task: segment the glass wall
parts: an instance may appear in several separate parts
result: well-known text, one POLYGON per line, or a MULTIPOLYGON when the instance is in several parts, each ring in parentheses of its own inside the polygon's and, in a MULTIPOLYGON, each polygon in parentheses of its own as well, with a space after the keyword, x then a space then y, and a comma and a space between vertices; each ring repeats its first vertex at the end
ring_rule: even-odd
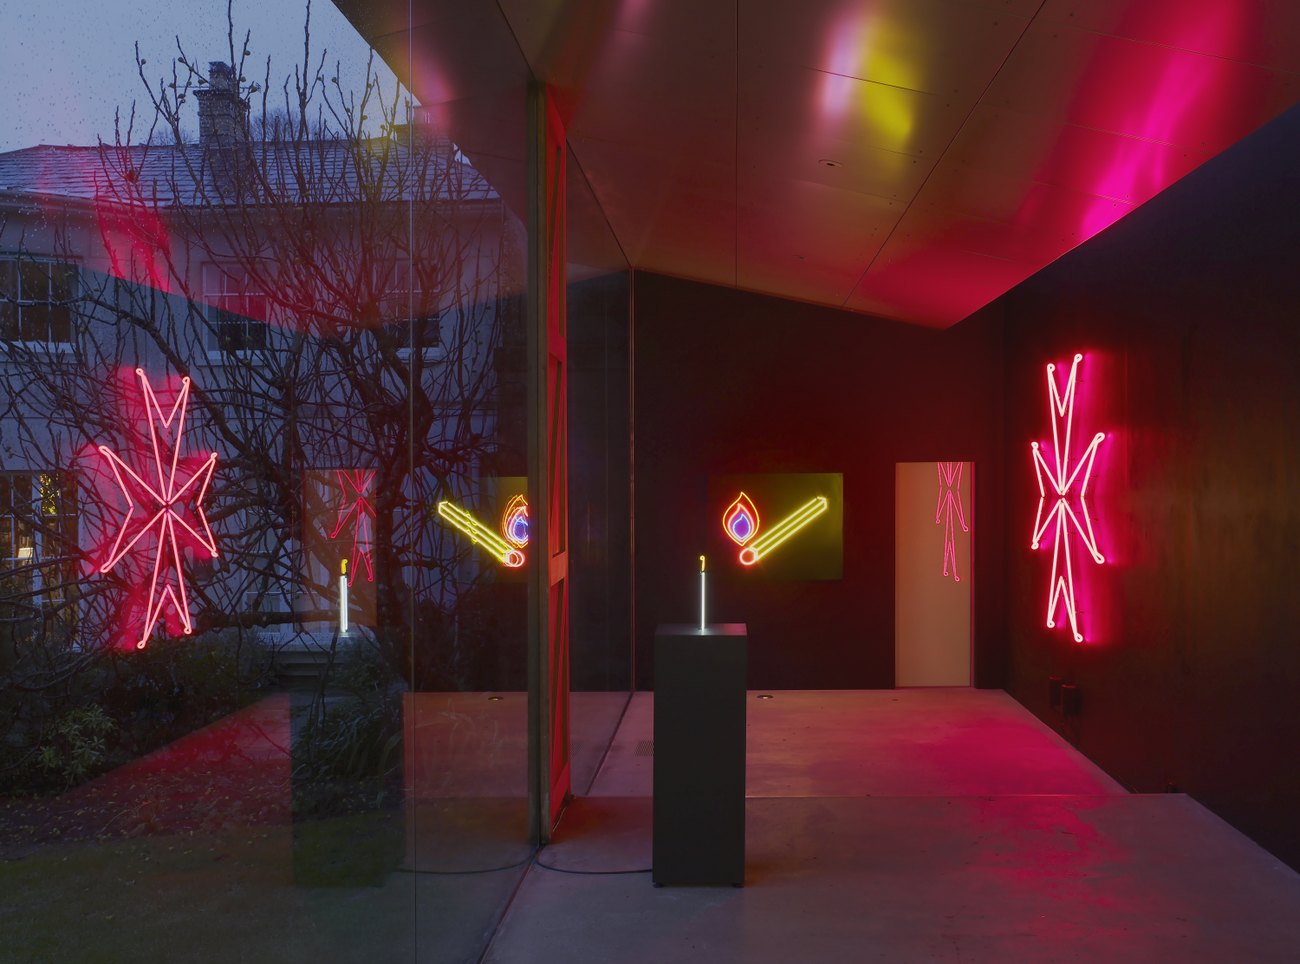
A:
POLYGON ((567 163, 567 284, 569 476, 571 753, 573 793, 583 796, 591 791, 632 691, 631 572, 633 525, 631 509, 631 270, 572 151, 567 163))
MULTIPOLYGON (((7 24, 35 55, 6 66, 12 120, 0 134, 0 555, 0 883, 7 905, 0 942, 15 959, 163 960, 475 960, 533 854, 528 839, 525 571, 528 561, 524 398, 526 294, 525 70, 520 60, 495 63, 482 90, 438 83, 439 49, 512 50, 481 39, 504 22, 466 24, 476 39, 431 35, 399 5, 311 5, 235 3, 233 18, 135 0, 68 27, 57 10, 16 13, 7 24), (373 53, 338 8, 350 10, 382 47, 373 53)), ((626 391, 626 270, 600 256, 573 289, 591 359, 574 385, 591 413, 626 391)), ((627 448, 604 415, 582 418, 584 571, 594 571, 627 530, 627 504, 614 479, 627 448)), ((626 578, 613 576, 581 604, 581 685, 626 691, 626 578)))

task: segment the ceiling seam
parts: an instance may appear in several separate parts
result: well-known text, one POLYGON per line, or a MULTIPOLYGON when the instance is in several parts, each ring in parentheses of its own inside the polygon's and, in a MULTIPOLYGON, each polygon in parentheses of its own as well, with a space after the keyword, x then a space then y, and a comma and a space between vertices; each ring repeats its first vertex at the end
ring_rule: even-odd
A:
POLYGON ((740 0, 734 0, 734 47, 733 70, 733 92, 734 100, 733 131, 734 135, 733 154, 734 173, 733 182, 733 287, 739 288, 739 242, 740 180, 741 174, 739 160, 740 117, 739 70, 740 49, 739 6, 740 0))
POLYGON ((1049 0, 1040 0, 1039 6, 1030 17, 1020 34, 1009 48, 1006 55, 973 102, 966 115, 938 156, 900 216, 888 232, 870 261, 839 306, 847 310, 854 294, 861 286, 902 222, 924 190, 942 161, 958 138, 1010 59, 1042 12, 1049 0))

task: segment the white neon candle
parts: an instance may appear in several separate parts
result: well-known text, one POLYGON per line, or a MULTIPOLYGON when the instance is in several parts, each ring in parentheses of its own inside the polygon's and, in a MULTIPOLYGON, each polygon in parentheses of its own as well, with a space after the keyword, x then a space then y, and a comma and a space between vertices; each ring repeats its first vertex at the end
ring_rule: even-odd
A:
POLYGON ((706 585, 705 562, 705 555, 700 555, 700 624, 701 632, 705 632, 707 623, 706 618, 706 585))
POLYGON ((347 634, 349 630, 348 615, 349 606, 347 572, 347 561, 345 558, 341 563, 341 573, 339 579, 340 614, 339 621, 341 634, 347 634))

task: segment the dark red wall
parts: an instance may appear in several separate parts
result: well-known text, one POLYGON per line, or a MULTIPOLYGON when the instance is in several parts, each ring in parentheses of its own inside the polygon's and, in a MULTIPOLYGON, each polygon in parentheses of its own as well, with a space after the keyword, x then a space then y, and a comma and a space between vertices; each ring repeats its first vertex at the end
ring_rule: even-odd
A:
POLYGON ((975 462, 974 568, 976 680, 979 686, 1001 686, 1005 657, 1001 607, 1002 328, 999 314, 988 311, 944 332, 639 272, 635 286, 635 453, 637 686, 652 687, 653 630, 658 623, 691 622, 698 614, 697 556, 705 550, 708 527, 720 525, 721 507, 706 505, 707 479, 713 475, 774 472, 842 472, 844 479, 844 577, 834 582, 729 581, 719 571, 711 581, 710 619, 749 624, 751 688, 874 688, 894 685, 894 509, 895 462, 967 459, 975 462))
POLYGON ((1300 113, 1293 110, 1003 298, 1007 330, 1006 435, 1009 691, 1026 706, 1059 729, 1118 779, 1137 791, 1185 790, 1295 866, 1300 866, 1300 612, 1300 138, 1300 113), (1043 365, 1067 361, 1075 350, 1086 351, 1076 432, 1114 431, 1099 455, 1094 499, 1107 566, 1083 563, 1085 633, 1096 638, 1082 647, 1043 626, 1050 557, 1027 549, 1037 495, 1029 440, 1050 437, 1043 365), (1082 685, 1083 713, 1067 722, 1047 706, 1048 676, 1056 672, 1082 685))

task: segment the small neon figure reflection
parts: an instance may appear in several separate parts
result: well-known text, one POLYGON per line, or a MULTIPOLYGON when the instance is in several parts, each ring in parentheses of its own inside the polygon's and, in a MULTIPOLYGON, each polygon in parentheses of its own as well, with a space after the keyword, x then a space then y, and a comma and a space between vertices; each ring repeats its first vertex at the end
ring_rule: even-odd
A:
POLYGON ((936 462, 939 486, 934 522, 944 526, 943 573, 945 577, 951 575, 955 582, 961 582, 957 571, 954 518, 960 526, 962 532, 969 532, 964 516, 960 491, 963 462, 936 462))

